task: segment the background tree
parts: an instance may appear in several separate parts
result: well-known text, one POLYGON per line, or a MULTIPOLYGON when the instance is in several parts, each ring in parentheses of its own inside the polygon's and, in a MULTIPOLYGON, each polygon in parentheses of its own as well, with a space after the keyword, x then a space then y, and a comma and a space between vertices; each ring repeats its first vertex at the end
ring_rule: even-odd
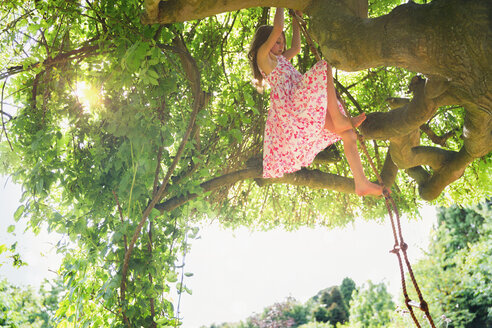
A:
POLYGON ((302 307, 292 298, 287 298, 287 300, 283 302, 274 304, 264 309, 262 314, 252 316, 246 320, 246 327, 257 328, 271 328, 296 327, 307 322, 306 318, 307 312, 302 310, 302 307))
MULTIPOLYGON (((28 226, 36 232, 43 225, 68 237, 58 245, 65 257, 59 272, 68 291, 56 312, 62 325, 127 326, 179 325, 179 305, 168 300, 170 291, 189 292, 181 263, 197 230, 193 227, 203 218, 217 218, 226 226, 244 225, 261 228, 346 224, 363 210, 366 217, 379 218, 386 212, 382 200, 357 198, 347 164, 333 148, 323 152, 311 167, 278 179, 261 180, 260 156, 268 96, 254 92, 245 53, 256 27, 269 21, 270 9, 253 6, 283 6, 306 11, 313 36, 333 66, 358 73, 337 72, 350 112, 367 111, 368 118, 361 128, 366 139, 373 139, 369 149, 387 186, 391 186, 400 209, 416 214, 418 194, 439 203, 473 202, 484 197, 490 184, 490 69, 490 18, 486 14, 492 5, 489 1, 437 0, 425 5, 410 3, 397 7, 392 0, 370 4, 360 1, 245 1, 173 2, 143 1, 13 1, 0 4, 0 44, 1 116, 0 169, 23 186, 22 204, 14 218, 28 220, 28 226), (404 95, 410 80, 413 99, 394 99, 404 95), (388 98, 400 108, 389 110, 384 99, 388 98), (143 25, 141 19, 147 12, 147 23, 159 19, 159 24, 143 25), (408 70, 425 74, 429 79, 415 78, 408 70)), ((306 49, 293 61, 302 72, 315 62, 306 49)))
POLYGON ((350 321, 346 327, 377 328, 384 327, 388 327, 394 316, 395 306, 393 302, 391 294, 388 292, 384 283, 375 284, 369 281, 357 290, 356 290, 350 303, 350 321))
POLYGON ((298 328, 333 328, 333 327, 330 323, 316 322, 310 322, 308 323, 303 325, 298 328))
POLYGON ((345 278, 344 278, 341 285, 340 286, 340 291, 342 295, 344 301, 347 308, 348 309, 350 305, 350 301, 351 301, 354 290, 356 290, 356 284, 351 278, 347 277, 345 278))
POLYGON ((492 315, 489 310, 492 299, 491 277, 492 273, 492 245, 490 241, 490 236, 492 232, 492 202, 489 200, 476 206, 469 208, 454 206, 439 209, 437 226, 426 257, 418 262, 415 266, 416 278, 423 283, 422 292, 428 297, 434 317, 439 317, 443 315, 450 320, 449 327, 458 328, 492 327, 492 315))
POLYGON ((25 328, 46 328, 55 327, 56 323, 54 314, 58 307, 58 303, 63 292, 61 286, 55 282, 51 283, 45 281, 37 292, 31 287, 22 287, 14 286, 4 279, 0 281, 0 327, 25 328))
POLYGON ((314 310, 313 315, 317 322, 328 322, 334 326, 338 323, 345 323, 348 319, 348 308, 340 290, 338 286, 334 286, 320 292, 319 297, 319 304, 314 310))

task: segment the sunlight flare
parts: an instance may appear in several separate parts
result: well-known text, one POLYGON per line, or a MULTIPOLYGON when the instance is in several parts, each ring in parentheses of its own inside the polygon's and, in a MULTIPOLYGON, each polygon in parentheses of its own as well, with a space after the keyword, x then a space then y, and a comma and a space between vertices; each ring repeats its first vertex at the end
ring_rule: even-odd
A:
POLYGON ((101 90, 99 90, 85 81, 79 81, 76 85, 74 92, 74 94, 82 105, 85 110, 89 111, 93 111, 95 107, 99 106, 101 104, 102 98, 101 90))

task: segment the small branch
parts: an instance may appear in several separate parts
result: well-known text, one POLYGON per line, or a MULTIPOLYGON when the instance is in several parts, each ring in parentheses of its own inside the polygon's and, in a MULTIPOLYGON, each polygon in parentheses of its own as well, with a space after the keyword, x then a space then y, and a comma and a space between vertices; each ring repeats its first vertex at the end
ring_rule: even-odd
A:
POLYGON ((343 93, 347 95, 347 96, 351 101, 357 109, 360 114, 364 112, 364 111, 358 102, 351 94, 346 87, 344 87, 335 77, 334 80, 337 88, 339 88, 343 93))
MULTIPOLYGON (((120 220, 123 224, 124 222, 122 208, 121 208, 117 195, 114 190, 112 192, 116 201, 116 202, 120 217, 120 220)), ((126 234, 123 235, 124 239, 125 251, 126 252, 128 247, 127 242, 127 238, 126 234)))
POLYGON ((8 135, 5 125, 4 116, 3 105, 4 101, 4 91, 8 78, 9 77, 7 77, 4 82, 2 88, 0 104, 0 109, 2 125, 3 133, 4 131, 7 140, 9 144, 11 151, 13 151, 13 148, 9 138, 8 135))
POLYGON ((125 257, 123 265, 122 274, 122 279, 120 289, 120 297, 122 301, 125 299, 126 281, 130 257, 141 230, 151 212, 164 192, 171 176, 175 169, 177 164, 180 159, 191 132, 196 116, 198 112, 199 106, 194 106, 196 107, 192 114, 187 130, 183 138, 177 153, 173 161, 166 174, 166 175, 157 192, 143 213, 142 218, 134 233, 128 249, 125 253, 125 257))
MULTIPOLYGON (((34 9, 20 16, 13 21, 4 25, 5 26, 6 26, 0 33, 1 35, 9 29, 14 29, 16 24, 20 21, 26 17, 31 15, 35 10, 34 9)), ((4 15, 7 16, 7 15, 8 14, 4 15)), ((2 19, 3 21, 3 18, 2 19)))
MULTIPOLYGON (((235 15, 229 29, 226 34, 223 38, 221 44, 221 56, 223 72, 227 82, 229 85, 229 81, 228 76, 226 70, 224 58, 224 44, 226 41, 234 26, 234 25, 239 13, 239 10, 235 15)), ((229 18, 228 17, 227 24, 229 20, 229 18)))
MULTIPOLYGON (((149 238, 148 245, 149 256, 150 262, 152 262, 152 251, 153 247, 152 234, 152 230, 153 224, 152 220, 150 220, 149 225, 149 229, 148 234, 149 238)), ((156 328, 158 324, 154 321, 155 315, 155 301, 153 297, 151 297, 149 301, 150 305, 151 319, 151 328, 156 328)), ((153 286, 153 278, 150 272, 150 270, 148 275, 149 277, 150 285, 153 286)))
POLYGON ((366 80, 370 77, 377 74, 378 72, 382 70, 383 69, 379 69, 374 71, 368 70, 368 73, 361 79, 347 86, 346 87, 347 91, 348 90, 352 88, 357 85, 366 80))
POLYGON ((41 36, 42 40, 41 45, 42 43, 45 47, 47 55, 47 58, 51 57, 50 56, 50 48, 46 39, 44 33, 43 29, 38 30, 40 31, 41 36))
MULTIPOLYGON (((183 257, 181 267, 181 272, 180 287, 178 293, 178 299, 176 316, 178 320, 179 318, 180 310, 181 298, 184 286, 184 271, 186 255, 187 233, 183 242, 183 257)), ((177 327, 177 321, 175 324, 175 328, 177 327)))
POLYGON ((426 134, 432 142, 439 145, 443 147, 446 147, 446 141, 456 133, 456 130, 452 130, 441 136, 436 135, 434 131, 430 128, 428 124, 424 124, 420 126, 420 130, 426 134))
MULTIPOLYGON (((6 102, 1 102, 2 105, 7 105, 11 107, 20 108, 24 108, 21 106, 17 105, 6 102)), ((6 112, 0 111, 0 114, 7 116, 9 119, 9 120, 13 118, 10 114, 6 112)))
POLYGON ((52 59, 47 59, 41 63, 41 62, 34 63, 28 66, 24 69, 22 65, 9 67, 4 73, 0 74, 0 79, 4 79, 11 76, 19 73, 25 70, 29 70, 37 67, 42 64, 48 67, 54 66, 58 64, 63 63, 69 60, 79 59, 88 57, 95 54, 93 53, 100 49, 100 45, 95 45, 91 46, 84 46, 78 49, 59 54, 52 59))
POLYGON ((154 181, 153 192, 152 194, 154 197, 157 191, 157 190, 159 178, 159 173, 160 173, 162 154, 163 148, 164 147, 160 146, 158 152, 156 168, 154 181))

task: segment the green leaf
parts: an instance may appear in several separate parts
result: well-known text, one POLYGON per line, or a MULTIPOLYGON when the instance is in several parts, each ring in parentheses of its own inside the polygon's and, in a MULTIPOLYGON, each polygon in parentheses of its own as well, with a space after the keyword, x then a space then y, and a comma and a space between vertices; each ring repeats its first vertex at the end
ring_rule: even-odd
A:
POLYGON ((172 135, 169 131, 170 130, 165 130, 163 135, 163 139, 162 146, 165 147, 169 147, 174 143, 174 139, 172 135))
POLYGON ((139 41, 129 48, 125 54, 122 63, 129 71, 135 71, 141 66, 144 61, 146 55, 149 48, 149 43, 139 41))
POLYGON ((174 92, 177 90, 177 84, 176 80, 168 76, 161 80, 160 85, 162 89, 169 93, 174 92))
POLYGON ((243 138, 241 131, 237 129, 232 129, 230 132, 233 137, 235 138, 238 143, 241 143, 243 138))
POLYGON ((167 281, 171 283, 177 282, 178 281, 177 274, 178 273, 173 272, 169 272, 166 276, 167 281))
POLYGON ((155 79, 158 79, 159 77, 159 76, 153 69, 149 69, 147 72, 147 74, 151 77, 155 79))
POLYGON ((149 77, 148 80, 150 83, 151 84, 156 86, 160 85, 159 84, 158 80, 151 77, 149 77))
POLYGON ((7 232, 10 233, 14 232, 15 228, 15 225, 9 225, 7 229, 7 232))
POLYGON ((33 24, 29 25, 27 29, 31 34, 35 34, 40 29, 40 25, 38 24, 33 24))
POLYGON ((25 208, 25 207, 26 206, 22 205, 18 207, 14 214, 14 219, 17 223, 18 222, 24 212, 25 208))

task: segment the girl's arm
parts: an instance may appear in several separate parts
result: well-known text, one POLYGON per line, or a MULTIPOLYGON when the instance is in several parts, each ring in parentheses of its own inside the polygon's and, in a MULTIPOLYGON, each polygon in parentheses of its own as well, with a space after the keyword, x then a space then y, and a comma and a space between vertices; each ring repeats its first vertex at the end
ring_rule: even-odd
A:
MULTIPOLYGON (((293 16, 292 20, 293 28, 293 34, 291 42, 291 48, 287 49, 283 54, 283 56, 287 58, 289 60, 295 56, 299 53, 301 49, 301 45, 300 30, 299 24, 295 18, 293 16)), ((295 13, 299 15, 300 17, 303 13, 297 12, 295 13)))
POLYGON ((284 26, 284 8, 277 8, 275 14, 273 28, 272 32, 266 41, 259 47, 257 55, 257 61, 261 68, 261 63, 267 61, 269 53, 271 49, 275 44, 277 40, 282 34, 284 26))

